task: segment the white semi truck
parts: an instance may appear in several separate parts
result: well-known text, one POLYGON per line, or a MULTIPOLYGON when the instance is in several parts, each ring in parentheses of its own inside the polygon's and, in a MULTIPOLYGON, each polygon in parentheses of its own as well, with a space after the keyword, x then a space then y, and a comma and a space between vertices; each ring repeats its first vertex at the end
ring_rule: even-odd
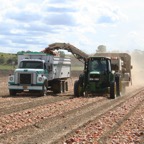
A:
POLYGON ((55 56, 51 54, 47 54, 42 52, 20 52, 22 53, 18 53, 18 67, 19 68, 15 69, 14 74, 9 76, 8 83, 8 87, 10 95, 16 95, 16 94, 24 91, 37 92, 42 96, 47 94, 47 90, 51 90, 55 93, 59 93, 64 92, 68 90, 68 84, 67 79, 70 77, 71 73, 71 59, 69 58, 62 57, 58 56, 55 56))

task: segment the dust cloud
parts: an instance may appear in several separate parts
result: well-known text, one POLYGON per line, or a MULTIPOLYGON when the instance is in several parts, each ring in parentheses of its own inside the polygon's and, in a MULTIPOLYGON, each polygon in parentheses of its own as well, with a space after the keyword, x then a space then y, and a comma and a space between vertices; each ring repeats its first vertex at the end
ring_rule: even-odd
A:
POLYGON ((135 86, 144 86, 144 55, 143 57, 140 55, 132 55, 131 60, 132 60, 131 63, 133 67, 131 73, 132 71, 132 85, 135 86))

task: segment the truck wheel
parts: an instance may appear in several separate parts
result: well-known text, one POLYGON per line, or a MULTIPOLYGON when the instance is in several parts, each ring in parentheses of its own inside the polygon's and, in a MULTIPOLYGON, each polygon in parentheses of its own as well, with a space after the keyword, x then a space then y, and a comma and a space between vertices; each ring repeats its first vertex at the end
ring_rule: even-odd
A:
POLYGON ((79 97, 79 96, 83 96, 82 86, 81 88, 79 81, 77 79, 74 84, 74 96, 79 97))
POLYGON ((110 85, 110 97, 111 99, 115 99, 116 97, 116 83, 114 82, 113 81, 110 85))
POLYGON ((61 93, 62 89, 62 85, 60 81, 55 81, 52 85, 52 87, 53 93, 58 94, 56 93, 61 93))
POLYGON ((10 96, 16 96, 16 90, 9 90, 10 96))
POLYGON ((68 91, 68 82, 65 82, 65 90, 68 91))
POLYGON ((46 84, 43 84, 42 89, 40 92, 40 96, 46 96, 47 94, 47 89, 46 84))

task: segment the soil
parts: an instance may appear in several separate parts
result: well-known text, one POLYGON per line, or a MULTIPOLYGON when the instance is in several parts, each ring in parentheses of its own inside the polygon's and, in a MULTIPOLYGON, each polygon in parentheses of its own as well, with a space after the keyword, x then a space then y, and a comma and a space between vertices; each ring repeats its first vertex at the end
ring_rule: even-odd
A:
POLYGON ((15 96, 10 96, 7 87, 7 76, 1 75, 0 79, 1 83, 0 88, 1 89, 0 94, 0 144, 52 144, 50 143, 59 144, 102 144, 100 143, 107 144, 111 143, 116 144, 124 144, 130 143, 137 144, 144 143, 144 89, 143 85, 137 83, 132 85, 128 87, 125 94, 113 100, 106 95, 83 97, 79 97, 77 98, 73 96, 73 86, 74 82, 77 78, 75 76, 69 79, 69 91, 65 93, 58 94, 54 94, 48 90, 47 96, 39 97, 38 95, 29 93, 28 92, 20 93, 15 96))

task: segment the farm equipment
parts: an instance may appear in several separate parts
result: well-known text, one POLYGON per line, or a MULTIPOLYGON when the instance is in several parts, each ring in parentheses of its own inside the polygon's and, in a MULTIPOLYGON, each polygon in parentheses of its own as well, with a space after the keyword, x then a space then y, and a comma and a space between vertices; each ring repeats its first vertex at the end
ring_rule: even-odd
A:
POLYGON ((114 99, 117 97, 115 96, 120 96, 123 90, 122 84, 122 80, 121 73, 116 73, 116 72, 112 70, 111 58, 109 58, 106 56, 90 56, 85 53, 81 51, 77 48, 70 44, 62 43, 53 43, 43 50, 44 53, 47 53, 48 51, 52 51, 61 49, 66 50, 70 52, 79 60, 84 62, 84 69, 83 74, 80 74, 79 79, 75 81, 74 86, 74 95, 78 97, 78 96, 82 96, 84 95, 102 93, 100 94, 108 93, 110 94, 110 98, 114 99))
POLYGON ((93 56, 102 56, 109 57, 111 60, 111 66, 113 71, 115 71, 115 73, 121 76, 121 80, 123 88, 124 89, 131 84, 132 84, 132 78, 131 71, 132 67, 131 62, 131 56, 129 54, 125 53, 97 53, 93 56))
POLYGON ((54 56, 54 53, 46 53, 48 54, 41 52, 22 52, 18 53, 18 67, 19 68, 15 69, 14 75, 10 75, 9 78, 8 83, 8 87, 10 95, 16 95, 16 93, 23 92, 23 91, 38 92, 41 96, 46 95, 47 91, 47 90, 51 90, 55 93, 57 93, 64 92, 68 90, 68 84, 67 79, 70 77, 71 73, 71 59, 69 58, 62 57, 58 56, 54 56))

